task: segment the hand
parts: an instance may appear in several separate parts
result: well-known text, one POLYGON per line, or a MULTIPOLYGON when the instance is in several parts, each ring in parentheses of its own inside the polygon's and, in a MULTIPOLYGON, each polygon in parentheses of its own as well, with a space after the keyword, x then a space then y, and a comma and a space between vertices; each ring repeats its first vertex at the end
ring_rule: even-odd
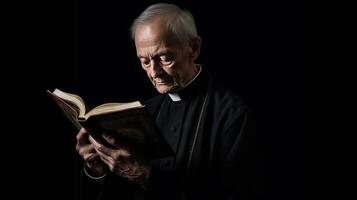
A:
POLYGON ((121 144, 112 136, 107 134, 103 134, 104 139, 109 143, 116 147, 116 149, 110 148, 103 145, 99 143, 90 137, 89 140, 93 145, 96 151, 104 163, 106 163, 111 171, 116 174, 123 177, 140 184, 145 186, 145 183, 148 179, 150 175, 151 169, 147 162, 137 156, 133 155, 129 148, 121 144))
POLYGON ((97 153, 94 148, 94 146, 89 140, 89 133, 85 128, 81 128, 76 137, 77 139, 76 149, 81 157, 82 157, 86 164, 86 167, 92 172, 94 176, 100 176, 104 174, 105 172, 106 166, 102 161, 97 153))

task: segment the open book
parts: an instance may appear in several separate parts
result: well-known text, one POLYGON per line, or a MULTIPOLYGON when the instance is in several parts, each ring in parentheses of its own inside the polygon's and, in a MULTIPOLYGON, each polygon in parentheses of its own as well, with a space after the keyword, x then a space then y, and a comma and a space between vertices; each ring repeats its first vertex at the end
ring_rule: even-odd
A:
POLYGON ((86 106, 83 100, 80 96, 59 90, 60 89, 56 89, 52 92, 47 89, 47 92, 70 120, 79 130, 83 126, 90 132, 91 136, 101 143, 107 146, 113 147, 102 137, 102 133, 109 133, 119 140, 120 143, 130 146, 133 150, 148 159, 152 159, 169 156, 173 156, 173 151, 165 139, 155 122, 147 112, 144 105, 137 101, 125 103, 106 103, 98 106, 88 111, 86 110, 86 106))

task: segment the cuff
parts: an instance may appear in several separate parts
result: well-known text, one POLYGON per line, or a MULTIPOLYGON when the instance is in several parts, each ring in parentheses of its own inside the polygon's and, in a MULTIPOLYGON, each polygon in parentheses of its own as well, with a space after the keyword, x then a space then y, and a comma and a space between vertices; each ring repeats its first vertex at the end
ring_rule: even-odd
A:
POLYGON ((90 174, 87 170, 87 168, 85 164, 84 166, 84 172, 86 175, 88 177, 95 180, 101 180, 108 174, 104 173, 103 175, 99 176, 94 176, 90 175, 90 174))

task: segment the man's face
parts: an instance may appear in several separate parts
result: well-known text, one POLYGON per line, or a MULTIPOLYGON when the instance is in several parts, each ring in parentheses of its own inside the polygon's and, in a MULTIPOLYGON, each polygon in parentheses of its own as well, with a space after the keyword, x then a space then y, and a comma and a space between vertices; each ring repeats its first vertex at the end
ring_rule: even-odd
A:
POLYGON ((161 93, 172 93, 177 91, 184 87, 187 82, 194 76, 194 61, 192 58, 192 50, 188 44, 180 44, 169 36, 164 29, 162 20, 156 20, 144 25, 139 25, 136 30, 135 38, 135 42, 137 54, 143 68, 156 89, 161 93))

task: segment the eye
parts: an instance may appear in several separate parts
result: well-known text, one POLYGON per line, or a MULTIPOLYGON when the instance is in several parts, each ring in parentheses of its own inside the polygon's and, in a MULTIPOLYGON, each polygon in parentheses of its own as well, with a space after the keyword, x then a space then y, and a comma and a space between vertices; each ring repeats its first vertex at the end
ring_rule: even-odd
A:
POLYGON ((150 66, 150 59, 144 58, 140 58, 140 63, 141 61, 142 66, 146 68, 150 66))
POLYGON ((171 64, 174 59, 174 57, 172 56, 166 55, 162 55, 158 58, 160 58, 160 62, 164 65, 168 65, 171 64))

